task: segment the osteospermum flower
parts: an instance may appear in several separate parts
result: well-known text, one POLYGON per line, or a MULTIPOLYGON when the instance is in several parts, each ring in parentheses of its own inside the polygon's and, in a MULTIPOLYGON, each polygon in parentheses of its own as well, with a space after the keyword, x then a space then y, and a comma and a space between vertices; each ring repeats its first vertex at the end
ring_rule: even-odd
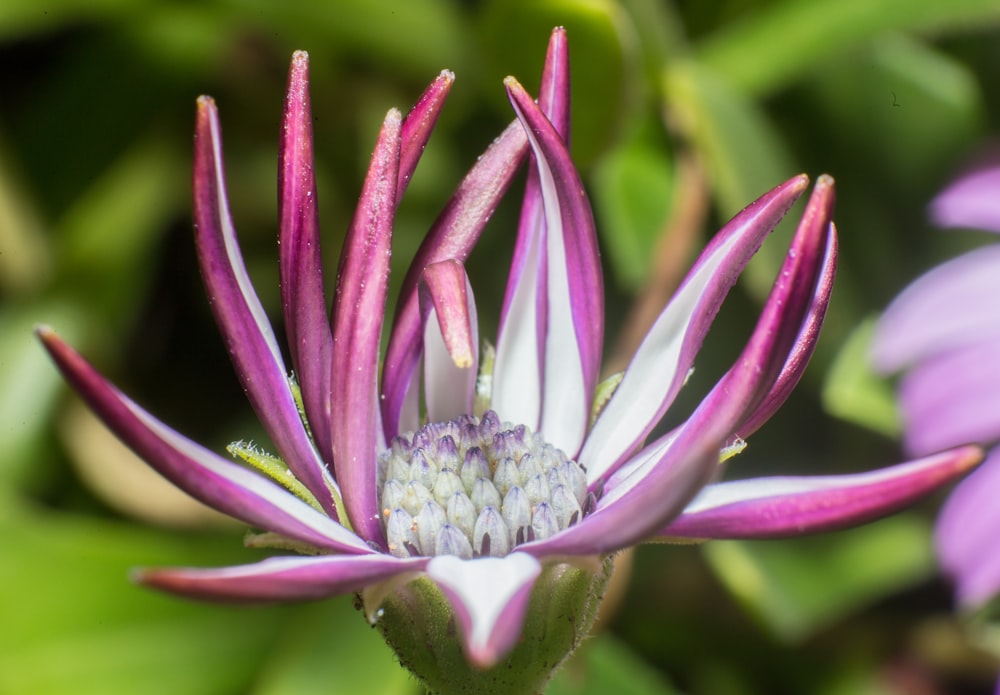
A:
MULTIPOLYGON (((939 265, 912 283, 890 304, 877 326, 872 353, 874 365, 885 373, 904 371, 899 387, 899 399, 904 429, 904 445, 911 454, 922 455, 972 441, 994 447, 1000 440, 1000 305, 993 298, 1000 295, 1000 243, 982 247, 939 265)), ((996 534, 1000 529, 1000 508, 995 502, 1000 485, 1000 449, 994 448, 982 467, 956 488, 943 507, 936 530, 936 548, 943 568, 956 582, 959 603, 968 608, 980 606, 1000 592, 1000 556, 996 551, 996 534)), ((961 176, 936 197, 930 208, 932 221, 943 227, 977 228, 1000 233, 1000 159, 994 154, 990 159, 961 176)))
POLYGON ((226 202, 219 120, 211 98, 198 100, 194 173, 196 245, 212 307, 245 390, 272 440, 277 457, 237 444, 231 450, 258 471, 218 456, 170 429, 115 389, 46 327, 38 333, 67 379, 116 434, 165 477, 204 502, 266 532, 251 543, 305 552, 222 569, 148 569, 136 574, 143 584, 199 598, 256 600, 310 599, 359 591, 366 611, 406 665, 437 692, 536 692, 589 630, 618 550, 650 539, 775 537, 854 524, 893 509, 975 465, 979 450, 968 448, 873 473, 839 477, 758 479, 712 485, 725 458, 779 407, 806 367, 828 302, 836 257, 832 178, 819 178, 756 328, 735 364, 676 429, 654 436, 655 428, 683 385, 720 304, 753 253, 807 185, 804 175, 780 185, 742 211, 711 241, 620 377, 598 384, 604 328, 602 278, 592 213, 566 147, 569 118, 568 58, 564 31, 553 32, 536 104, 513 77, 504 81, 516 118, 471 169, 428 234, 402 285, 384 364, 379 361, 394 213, 454 78, 442 72, 406 118, 391 110, 383 125, 340 262, 329 321, 320 257, 306 55, 297 52, 291 66, 280 157, 280 278, 293 381, 243 264, 226 202), (495 349, 479 349, 474 294, 463 264, 522 161, 529 160, 527 187, 495 349))

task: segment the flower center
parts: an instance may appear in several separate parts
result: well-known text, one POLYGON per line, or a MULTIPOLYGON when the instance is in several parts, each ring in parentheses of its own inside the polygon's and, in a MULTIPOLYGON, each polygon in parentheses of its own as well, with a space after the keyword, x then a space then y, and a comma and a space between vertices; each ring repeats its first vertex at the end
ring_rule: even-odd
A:
POLYGON ((585 469, 525 426, 503 423, 492 409, 479 418, 468 415, 450 421, 428 424, 413 434, 396 437, 378 459, 380 502, 390 552, 396 557, 454 555, 465 558, 508 555, 516 545, 549 537, 578 522, 593 505, 593 495, 588 494, 585 469))

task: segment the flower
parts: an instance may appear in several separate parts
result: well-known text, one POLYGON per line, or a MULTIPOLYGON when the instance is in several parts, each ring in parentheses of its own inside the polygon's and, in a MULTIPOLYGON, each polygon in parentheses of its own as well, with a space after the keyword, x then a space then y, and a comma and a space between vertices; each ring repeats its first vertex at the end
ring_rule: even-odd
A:
MULTIPOLYGON (((943 507, 936 529, 936 548, 943 570, 956 581, 958 602, 968 608, 979 606, 1000 592, 1000 558, 995 551, 995 534, 1000 528, 1000 512, 995 501, 1000 480, 1000 396, 1000 369, 996 363, 1000 348, 1000 306, 988 298, 1000 294, 1000 244, 987 245, 946 262, 922 275, 895 298, 879 321, 872 345, 872 360, 877 369, 885 373, 905 372, 898 386, 906 449, 915 456, 970 442, 994 447, 983 466, 957 487, 943 507)), ((1000 158, 994 155, 947 186, 931 203, 931 219, 940 226, 978 228, 1000 233, 1000 158)))
POLYGON ((980 452, 970 447, 872 473, 834 477, 761 479, 712 484, 726 458, 781 405, 806 367, 829 299, 836 256, 832 178, 819 178, 759 321, 740 357, 681 425, 645 444, 681 388, 723 299, 756 249, 809 183, 804 175, 788 180, 742 211, 712 240, 647 335, 623 375, 599 384, 603 333, 603 284, 592 213, 565 143, 569 120, 569 71, 565 32, 557 28, 550 41, 537 105, 513 77, 504 82, 517 118, 474 165, 426 237, 403 283, 381 374, 379 361, 394 214, 454 77, 442 72, 405 119, 393 109, 384 121, 340 262, 329 322, 320 260, 306 54, 296 52, 291 66, 280 159, 280 279, 294 383, 241 259, 226 200, 219 121, 211 98, 198 100, 194 166, 195 240, 210 301, 238 374, 281 459, 237 444, 230 449, 260 472, 224 459, 168 428, 118 391, 46 327, 38 334, 68 381, 116 434, 158 471, 195 497, 265 532, 250 543, 307 552, 218 569, 146 569, 135 575, 142 584, 201 598, 256 600, 310 599, 356 591, 404 663, 437 691, 535 689, 588 632, 616 551, 647 540, 776 537, 855 524, 896 508, 976 465, 980 452), (524 158, 530 160, 527 187, 495 348, 480 371, 475 302, 463 264, 524 158))

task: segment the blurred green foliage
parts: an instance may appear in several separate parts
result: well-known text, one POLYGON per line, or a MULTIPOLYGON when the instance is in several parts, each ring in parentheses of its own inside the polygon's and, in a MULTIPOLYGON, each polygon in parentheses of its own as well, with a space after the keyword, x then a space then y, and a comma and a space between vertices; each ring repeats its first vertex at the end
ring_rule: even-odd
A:
MULTIPOLYGON (((461 174, 511 117, 500 81, 509 72, 534 89, 548 33, 557 24, 568 27, 573 63, 573 151, 595 202, 608 278, 611 336, 636 295, 659 278, 663 249, 682 248, 681 268, 714 228, 765 190, 800 171, 836 176, 842 253, 836 293, 815 362, 792 401, 733 464, 732 473, 849 471, 886 465, 899 457, 893 441, 868 430, 892 432, 892 404, 885 386, 864 370, 865 332, 855 330, 920 271, 978 238, 931 234, 923 214, 928 199, 979 144, 1000 132, 1000 5, 994 0, 445 0, 309 2, 120 0, 6 0, 0 4, 0 517, 0 693, 414 693, 417 688, 347 599, 298 606, 247 608, 203 606, 153 594, 128 584, 127 567, 139 564, 215 565, 255 558, 229 527, 170 531, 133 517, 82 480, 79 431, 65 426, 71 398, 30 337, 31 326, 48 322, 132 394, 171 424, 219 450, 231 440, 262 437, 233 378, 201 293, 190 236, 188 168, 194 97, 212 93, 221 108, 232 207, 250 271, 272 316, 279 316, 275 255, 275 161, 286 64, 293 49, 310 51, 324 251, 333 266, 382 113, 390 106, 406 107, 442 67, 456 71, 458 82, 399 214, 393 262, 400 272, 461 174), (668 232, 693 243, 671 246, 668 232), (862 427, 829 418, 828 410, 862 427)), ((905 693, 917 683, 943 692, 989 692, 993 666, 956 628, 928 641, 926 626, 950 614, 948 588, 935 574, 927 546, 933 503, 887 522, 828 538, 772 543, 641 549, 624 603, 551 687, 551 693, 905 693)), ((782 255, 786 224, 756 258, 709 339, 683 405, 694 403, 740 346, 782 255)), ((502 293, 517 207, 514 200, 499 210, 470 266, 488 337, 502 293)))

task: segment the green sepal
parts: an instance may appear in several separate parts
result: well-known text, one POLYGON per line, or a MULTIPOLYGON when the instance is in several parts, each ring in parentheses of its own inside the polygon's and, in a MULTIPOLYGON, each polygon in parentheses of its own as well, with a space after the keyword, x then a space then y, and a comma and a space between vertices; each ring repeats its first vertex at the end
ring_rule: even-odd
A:
MULTIPOLYGON (((610 556, 602 560, 582 558, 579 564, 561 563, 545 567, 534 586, 520 640, 505 659, 490 669, 482 670, 470 665, 463 651, 453 608, 438 588, 429 578, 421 577, 391 591, 379 609, 368 606, 378 628, 403 665, 422 681, 431 692, 440 695, 467 693, 516 695, 541 693, 557 669, 587 636, 595 620, 613 569, 613 560, 610 556)), ((357 607, 365 607, 360 598, 357 607)))
POLYGON ((313 494, 299 481, 292 474, 285 463, 281 459, 262 450, 251 442, 238 441, 230 444, 226 447, 230 455, 248 464, 267 477, 273 480, 299 498, 319 511, 323 511, 313 494))

